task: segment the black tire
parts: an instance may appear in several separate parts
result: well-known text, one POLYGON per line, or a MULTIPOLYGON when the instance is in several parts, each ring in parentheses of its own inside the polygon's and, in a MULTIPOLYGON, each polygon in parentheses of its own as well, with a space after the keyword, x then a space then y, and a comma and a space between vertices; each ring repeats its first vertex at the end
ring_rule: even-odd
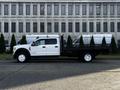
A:
POLYGON ((95 56, 92 52, 84 52, 81 57, 81 61, 84 62, 88 63, 94 61, 92 60, 96 57, 95 56))
POLYGON ((21 63, 27 62, 29 58, 29 55, 26 53, 18 53, 16 57, 18 62, 21 63))

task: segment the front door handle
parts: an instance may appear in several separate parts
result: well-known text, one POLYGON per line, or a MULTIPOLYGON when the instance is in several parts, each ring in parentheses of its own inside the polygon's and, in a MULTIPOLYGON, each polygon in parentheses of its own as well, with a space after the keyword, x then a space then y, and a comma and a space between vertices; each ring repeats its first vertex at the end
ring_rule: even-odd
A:
POLYGON ((46 48, 44 45, 42 48, 46 48))

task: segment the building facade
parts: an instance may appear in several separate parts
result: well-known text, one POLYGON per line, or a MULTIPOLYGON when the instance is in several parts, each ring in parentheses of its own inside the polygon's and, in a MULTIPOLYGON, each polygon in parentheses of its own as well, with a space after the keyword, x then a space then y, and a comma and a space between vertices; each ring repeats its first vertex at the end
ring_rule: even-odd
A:
POLYGON ((118 42, 120 41, 120 0, 0 0, 0 33, 2 33, 5 35, 5 39, 6 41, 10 41, 11 35, 14 33, 18 41, 20 39, 22 35, 31 34, 64 34, 65 38, 67 35, 71 35, 74 38, 82 34, 91 34, 102 33, 100 34, 107 33, 105 34, 111 33, 113 34, 118 42))

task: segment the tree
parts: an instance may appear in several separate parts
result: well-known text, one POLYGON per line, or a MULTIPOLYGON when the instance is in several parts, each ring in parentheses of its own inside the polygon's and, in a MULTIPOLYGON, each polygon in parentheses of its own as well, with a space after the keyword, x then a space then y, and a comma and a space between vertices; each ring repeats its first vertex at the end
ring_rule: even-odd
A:
POLYGON ((103 37, 102 44, 101 46, 104 47, 106 47, 106 42, 105 37, 103 37))
POLYGON ((73 42, 71 36, 69 34, 67 41, 67 48, 72 48, 73 46, 73 42))
POLYGON ((63 51, 64 45, 64 38, 62 34, 61 36, 61 51, 63 51))
POLYGON ((10 53, 14 52, 13 51, 13 46, 17 45, 16 44, 16 41, 14 33, 11 38, 10 49, 10 53))
POLYGON ((22 44, 27 44, 26 36, 24 35, 23 34, 22 38, 19 43, 22 44))
POLYGON ((84 47, 83 36, 81 34, 80 39, 79 45, 81 49, 82 48, 84 47))
POLYGON ((111 47, 113 53, 116 53, 117 51, 117 45, 115 41, 115 38, 112 36, 110 47, 111 47))
POLYGON ((0 53, 4 53, 6 51, 5 46, 5 41, 4 36, 5 35, 1 34, 0 41, 0 53))
POLYGON ((64 53, 63 50, 64 52, 64 48, 66 44, 66 41, 64 39, 64 35, 61 35, 61 42, 60 40, 61 44, 61 55, 65 54, 64 53))
POLYGON ((94 37, 92 35, 90 42, 90 47, 94 47, 95 46, 94 37))
POLYGON ((2 41, 0 36, 0 53, 3 53, 2 50, 3 52, 2 47, 2 41))

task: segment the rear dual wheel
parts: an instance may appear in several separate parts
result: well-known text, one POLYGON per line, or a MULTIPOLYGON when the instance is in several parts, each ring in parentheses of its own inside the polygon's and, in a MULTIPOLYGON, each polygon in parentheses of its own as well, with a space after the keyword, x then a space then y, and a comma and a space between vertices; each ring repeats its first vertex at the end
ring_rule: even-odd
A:
POLYGON ((92 61, 95 57, 95 55, 91 52, 84 52, 81 56, 80 58, 82 62, 92 62, 92 61))

